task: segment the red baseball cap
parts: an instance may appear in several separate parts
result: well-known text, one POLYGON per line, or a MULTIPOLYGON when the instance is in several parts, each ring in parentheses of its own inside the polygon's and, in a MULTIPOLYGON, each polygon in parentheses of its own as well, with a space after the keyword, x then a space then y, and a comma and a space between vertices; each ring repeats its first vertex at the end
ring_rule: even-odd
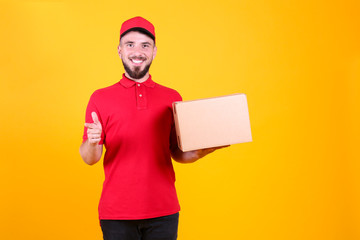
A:
POLYGON ((139 31, 147 35, 153 39, 155 43, 155 29, 152 23, 151 23, 147 20, 143 18, 138 16, 130 19, 124 22, 123 23, 121 27, 120 34, 120 39, 127 33, 131 31, 139 31))

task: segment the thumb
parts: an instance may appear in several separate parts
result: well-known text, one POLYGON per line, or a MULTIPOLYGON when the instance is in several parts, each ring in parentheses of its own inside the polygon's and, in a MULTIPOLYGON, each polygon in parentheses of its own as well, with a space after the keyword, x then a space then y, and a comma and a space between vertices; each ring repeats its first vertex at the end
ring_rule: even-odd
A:
POLYGON ((91 115, 94 123, 96 124, 100 123, 98 119, 98 117, 96 113, 97 112, 92 112, 91 115))

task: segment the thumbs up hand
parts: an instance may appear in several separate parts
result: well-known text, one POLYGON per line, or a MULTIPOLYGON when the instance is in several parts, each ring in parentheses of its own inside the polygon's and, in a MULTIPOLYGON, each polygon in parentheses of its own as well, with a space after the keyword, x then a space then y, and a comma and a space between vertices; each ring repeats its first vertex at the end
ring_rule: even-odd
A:
POLYGON ((85 123, 85 127, 87 127, 87 135, 89 143, 96 144, 98 144, 99 143, 101 139, 102 127, 97 115, 96 112, 92 112, 91 114, 93 122, 94 123, 85 123))

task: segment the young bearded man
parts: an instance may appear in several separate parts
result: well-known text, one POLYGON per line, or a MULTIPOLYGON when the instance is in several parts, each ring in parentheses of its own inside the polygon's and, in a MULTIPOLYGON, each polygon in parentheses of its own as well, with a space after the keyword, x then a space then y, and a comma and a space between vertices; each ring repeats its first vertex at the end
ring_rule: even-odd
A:
POLYGON ((154 26, 144 18, 136 17, 124 22, 121 27, 118 53, 123 63, 125 71, 120 81, 113 85, 96 91, 91 96, 86 111, 86 121, 84 130, 83 141, 80 147, 80 153, 83 160, 90 165, 97 163, 101 158, 104 144, 106 150, 103 163, 105 175, 102 192, 99 204, 99 217, 104 239, 109 240, 177 240, 178 219, 180 208, 175 188, 175 177, 171 157, 176 161, 182 163, 192 163, 219 148, 213 148, 187 152, 183 152, 178 148, 172 110, 172 102, 183 100, 179 93, 174 90, 155 83, 149 73, 149 69, 157 51, 154 26))

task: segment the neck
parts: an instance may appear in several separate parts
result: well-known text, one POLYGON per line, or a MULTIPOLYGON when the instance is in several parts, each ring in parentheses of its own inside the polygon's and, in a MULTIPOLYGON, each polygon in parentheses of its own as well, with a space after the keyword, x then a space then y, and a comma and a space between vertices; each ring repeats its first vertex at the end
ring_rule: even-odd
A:
POLYGON ((149 72, 148 72, 144 75, 145 76, 139 79, 135 79, 129 76, 129 75, 125 70, 125 76, 130 79, 136 82, 141 83, 146 81, 149 77, 149 72))

